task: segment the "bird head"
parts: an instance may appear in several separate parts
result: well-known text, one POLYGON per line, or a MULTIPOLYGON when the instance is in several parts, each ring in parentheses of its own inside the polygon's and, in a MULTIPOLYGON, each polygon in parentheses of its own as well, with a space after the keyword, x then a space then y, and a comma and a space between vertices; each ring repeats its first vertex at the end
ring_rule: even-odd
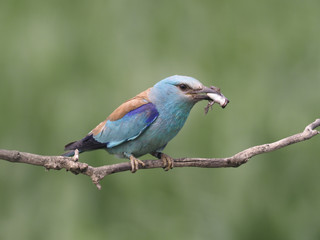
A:
POLYGON ((194 78, 186 76, 175 75, 164 79, 154 85, 153 90, 157 96, 157 99, 164 102, 170 101, 181 102, 192 106, 196 103, 202 100, 214 101, 219 103, 223 108, 228 104, 229 100, 221 93, 219 88, 213 86, 209 87, 204 86, 201 82, 194 78))

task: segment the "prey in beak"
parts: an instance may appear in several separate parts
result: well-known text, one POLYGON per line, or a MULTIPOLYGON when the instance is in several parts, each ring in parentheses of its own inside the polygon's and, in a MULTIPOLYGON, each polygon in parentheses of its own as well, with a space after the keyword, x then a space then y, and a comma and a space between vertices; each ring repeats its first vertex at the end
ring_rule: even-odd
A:
POLYGON ((205 109, 205 113, 207 113, 210 107, 211 108, 214 103, 218 103, 222 108, 225 108, 230 101, 221 93, 220 88, 214 87, 215 86, 211 86, 209 87, 204 87, 201 89, 197 90, 193 90, 192 93, 194 95, 194 99, 198 101, 204 100, 208 100, 209 102, 206 108, 205 109))

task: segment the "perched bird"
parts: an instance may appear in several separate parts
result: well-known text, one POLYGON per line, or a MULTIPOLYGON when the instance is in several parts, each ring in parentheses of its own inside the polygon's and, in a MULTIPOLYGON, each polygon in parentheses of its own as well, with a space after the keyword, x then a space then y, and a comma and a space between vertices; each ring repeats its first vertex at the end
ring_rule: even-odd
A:
POLYGON ((213 87, 206 87, 197 80, 191 77, 175 75, 161 80, 152 87, 142 92, 121 105, 108 116, 106 120, 100 123, 81 140, 70 143, 65 146, 65 151, 71 150, 63 155, 66 156, 73 156, 76 150, 83 152, 98 149, 104 149, 110 153, 120 157, 129 159, 132 167, 131 171, 135 172, 140 164, 144 167, 144 163, 137 158, 148 153, 163 161, 165 170, 170 170, 173 166, 173 158, 161 152, 170 140, 175 137, 183 126, 193 106, 198 102, 202 100, 207 100, 212 103, 215 96, 219 97, 217 102, 223 107, 230 101, 220 93, 220 89, 213 87))

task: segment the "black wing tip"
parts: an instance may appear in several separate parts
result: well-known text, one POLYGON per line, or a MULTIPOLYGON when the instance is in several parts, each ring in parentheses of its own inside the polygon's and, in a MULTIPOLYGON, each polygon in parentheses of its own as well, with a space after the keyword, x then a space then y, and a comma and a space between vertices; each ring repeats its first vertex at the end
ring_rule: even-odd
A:
MULTIPOLYGON (((94 139, 92 134, 89 134, 82 139, 78 141, 71 142, 66 145, 65 146, 64 150, 66 151, 68 150, 73 150, 77 149, 81 152, 93 150, 107 147, 105 143, 101 143, 97 141, 94 139)), ((65 153, 68 154, 69 152, 65 153)), ((71 152, 73 151, 69 151, 71 152)))
POLYGON ((79 141, 73 141, 75 142, 71 142, 66 145, 65 145, 64 149, 65 151, 70 150, 76 150, 73 148, 73 144, 74 146, 76 142, 77 143, 79 141))

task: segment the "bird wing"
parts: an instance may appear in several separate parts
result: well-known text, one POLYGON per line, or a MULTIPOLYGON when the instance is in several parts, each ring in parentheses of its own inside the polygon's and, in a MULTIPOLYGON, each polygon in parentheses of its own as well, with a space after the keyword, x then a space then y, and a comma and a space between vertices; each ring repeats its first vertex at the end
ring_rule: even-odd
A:
POLYGON ((98 142, 106 144, 107 148, 111 148, 119 145, 124 142, 134 140, 146 129, 155 121, 159 114, 154 104, 148 101, 145 96, 148 90, 144 92, 129 100, 116 109, 105 121, 101 123, 94 129, 90 132, 95 140, 98 142))

